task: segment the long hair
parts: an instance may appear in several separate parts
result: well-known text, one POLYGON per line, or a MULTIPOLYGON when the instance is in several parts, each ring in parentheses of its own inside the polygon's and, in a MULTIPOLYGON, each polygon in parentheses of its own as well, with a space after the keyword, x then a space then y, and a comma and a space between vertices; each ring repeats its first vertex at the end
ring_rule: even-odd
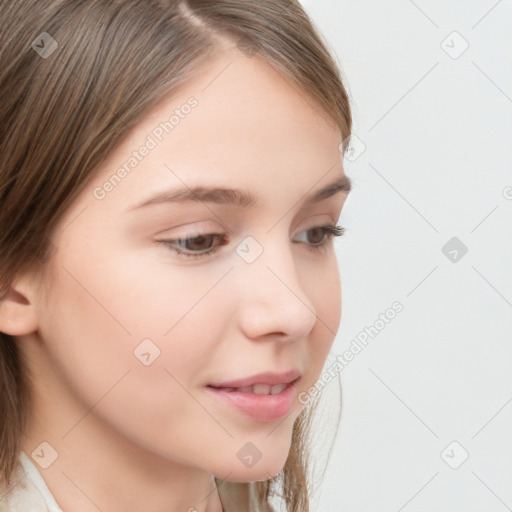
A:
MULTIPOLYGON (((0 33, 0 299, 15 278, 28 271, 43 271, 52 253, 51 235, 61 216, 107 157, 143 117, 162 100, 186 82, 210 59, 222 51, 221 40, 231 40, 247 53, 255 52, 310 98, 327 120, 341 131, 343 153, 349 144, 352 122, 349 100, 338 67, 326 44, 297 0, 86 0, 0 0, 2 21, 0 33)), ((28 423, 31 399, 28 370, 12 336, 0 332, 0 485, 9 486, 19 455, 21 434, 28 423)), ((305 407, 294 423, 291 449, 282 473, 282 494, 289 512, 307 512, 309 508, 306 435, 313 408, 305 407)), ((260 503, 267 504, 278 483, 276 476, 266 481, 245 483, 257 494, 260 503)))

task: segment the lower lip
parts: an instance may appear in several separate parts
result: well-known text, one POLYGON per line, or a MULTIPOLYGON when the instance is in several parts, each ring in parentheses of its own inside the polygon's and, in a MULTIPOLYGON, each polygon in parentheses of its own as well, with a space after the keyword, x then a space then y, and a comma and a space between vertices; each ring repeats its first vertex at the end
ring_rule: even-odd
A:
POLYGON ((295 388, 296 380, 287 386, 284 390, 277 394, 271 395, 260 395, 250 392, 225 391, 221 388, 215 388, 207 386, 206 389, 221 400, 229 404, 258 421, 268 422, 277 420, 287 415, 290 411, 295 388))

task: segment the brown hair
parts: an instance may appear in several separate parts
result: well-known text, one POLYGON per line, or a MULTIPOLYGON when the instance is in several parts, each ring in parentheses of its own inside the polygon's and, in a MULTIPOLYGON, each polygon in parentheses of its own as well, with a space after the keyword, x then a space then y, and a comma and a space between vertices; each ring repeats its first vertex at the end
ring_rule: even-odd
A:
MULTIPOLYGON (((328 122, 334 122, 342 136, 344 153, 350 139, 352 120, 348 97, 340 77, 340 72, 324 41, 297 0, 105 0, 19 0, 1 3, 0 55, 0 299, 14 279, 29 271, 43 272, 52 252, 51 235, 58 220, 105 159, 139 121, 165 97, 182 85, 213 56, 222 50, 221 41, 243 42, 239 47, 247 53, 256 52, 312 99, 328 122), (46 55, 33 45, 43 37, 46 42, 46 55), (43 32, 49 34, 59 46, 52 54, 50 40, 43 32)), ((9 486, 18 459, 21 435, 28 422, 30 407, 30 376, 13 337, 0 332, 0 484, 9 486)), ((314 409, 307 406, 295 421, 291 450, 282 473, 282 494, 289 512, 307 512, 309 508, 306 441, 308 419, 314 409)), ((261 504, 267 504, 278 482, 277 476, 265 481, 246 483, 253 486, 261 504)))

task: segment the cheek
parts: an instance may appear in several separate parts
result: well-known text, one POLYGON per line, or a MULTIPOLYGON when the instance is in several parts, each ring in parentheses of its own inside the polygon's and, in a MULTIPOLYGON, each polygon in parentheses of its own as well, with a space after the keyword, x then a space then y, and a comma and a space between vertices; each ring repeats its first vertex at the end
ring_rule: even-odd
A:
MULTIPOLYGON (((87 292, 64 269, 56 278, 45 310, 41 333, 48 351, 49 367, 45 378, 49 395, 59 397, 59 411, 65 411, 59 419, 63 433, 69 432, 65 442, 71 445, 87 439, 94 426, 100 426, 104 442, 119 438, 119 434, 139 445, 186 463, 204 463, 204 453, 211 449, 211 435, 215 434, 214 445, 219 446, 226 442, 224 431, 216 425, 193 397, 197 392, 198 381, 211 364, 210 357, 214 350, 213 341, 221 335, 216 329, 223 322, 212 307, 220 298, 213 293, 198 301, 212 283, 206 282, 200 292, 182 286, 183 293, 179 294, 160 280, 153 280, 146 274, 147 280, 134 279, 132 284, 122 279, 123 268, 104 274, 100 265, 92 265, 94 272, 80 274, 73 269, 75 278, 87 286, 87 292), (190 439, 197 439, 197 446, 190 447, 190 439), (134 283, 142 295, 133 294, 134 283)), ((211 464, 220 457, 213 452, 211 464)), ((141 271, 134 277, 142 278, 141 271)))
POLYGON ((334 255, 330 258, 326 258, 326 261, 314 275, 314 280, 308 281, 309 291, 309 296, 316 310, 317 320, 310 337, 311 341, 309 354, 311 367, 314 368, 315 375, 314 380, 318 377, 327 357, 339 328, 341 317, 342 304, 341 303, 341 285, 337 261, 334 255))
POLYGON ((321 268, 321 272, 317 277, 317 285, 314 289, 315 299, 315 304, 317 308, 317 314, 324 322, 327 328, 335 334, 338 330, 341 318, 341 283, 337 261, 334 256, 327 260, 325 264, 321 268))
POLYGON ((42 314, 41 334, 46 341, 51 361, 66 381, 66 388, 88 408, 102 398, 97 410, 109 410, 109 415, 134 415, 135 421, 139 418, 168 419, 179 409, 181 419, 198 412, 187 410, 195 406, 185 390, 197 385, 198 376, 207 373, 211 355, 226 326, 226 319, 233 316, 226 298, 225 286, 214 286, 226 269, 218 268, 207 275, 177 266, 172 269, 161 264, 141 264, 141 259, 99 257, 94 260, 89 257, 86 264, 75 259, 62 262, 52 279, 51 294, 42 314))

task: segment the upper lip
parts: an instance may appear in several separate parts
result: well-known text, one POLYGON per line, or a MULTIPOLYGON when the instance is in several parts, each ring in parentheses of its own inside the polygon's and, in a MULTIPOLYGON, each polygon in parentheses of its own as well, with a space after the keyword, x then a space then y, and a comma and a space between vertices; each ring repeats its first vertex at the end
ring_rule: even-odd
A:
POLYGON ((246 387, 261 384, 272 386, 283 384, 287 384, 299 378, 301 374, 298 369, 293 369, 280 373, 266 372, 253 375, 245 378, 219 383, 211 383, 210 386, 217 387, 246 387))

